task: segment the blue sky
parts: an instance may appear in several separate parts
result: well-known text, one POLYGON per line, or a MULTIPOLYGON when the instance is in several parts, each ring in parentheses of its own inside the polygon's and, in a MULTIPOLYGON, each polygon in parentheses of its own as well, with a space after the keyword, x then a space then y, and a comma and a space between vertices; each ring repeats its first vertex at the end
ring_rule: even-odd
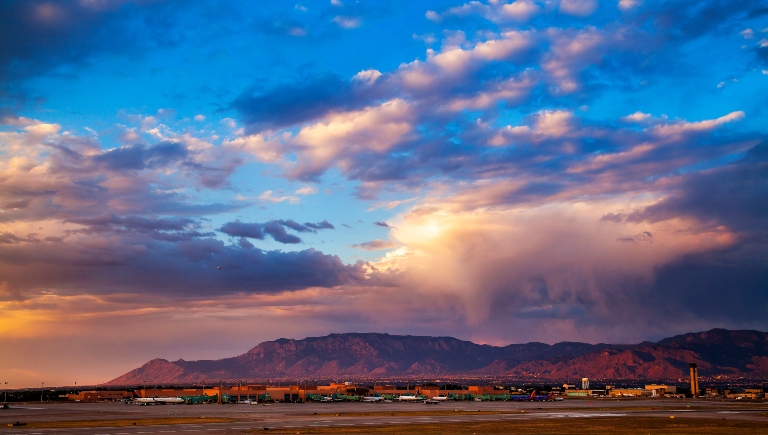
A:
POLYGON ((0 12, 0 346, 15 350, 0 357, 17 384, 64 383, 74 373, 102 382, 154 357, 195 359, 227 357, 268 339, 358 331, 445 335, 494 344, 534 341, 637 341, 715 327, 765 329, 768 309, 767 181, 768 3, 751 1, 552 0, 405 2, 334 1, 278 2, 112 0, 4 1, 0 12), (35 352, 43 346, 59 357, 60 368, 47 367, 35 352), (114 350, 97 363, 85 356, 106 347, 114 350))

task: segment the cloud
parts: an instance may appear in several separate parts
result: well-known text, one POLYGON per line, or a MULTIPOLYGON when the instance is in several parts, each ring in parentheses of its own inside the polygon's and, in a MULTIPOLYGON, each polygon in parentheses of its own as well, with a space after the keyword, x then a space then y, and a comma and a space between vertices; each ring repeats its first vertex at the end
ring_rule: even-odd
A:
POLYGON ((307 186, 309 187, 304 187, 296 190, 294 193, 298 195, 313 195, 318 193, 318 189, 314 187, 311 187, 307 186))
POLYGON ((647 120, 651 118, 651 115, 638 111, 632 114, 621 118, 623 121, 628 122, 641 122, 647 120))
POLYGON ((561 0, 559 10, 563 13, 576 16, 587 16, 593 14, 596 10, 598 6, 597 0, 561 0))
POLYGON ((245 122, 252 131, 277 128, 308 121, 325 115, 333 110, 338 110, 345 107, 353 108, 363 103, 355 103, 352 97, 354 90, 349 83, 334 75, 322 75, 311 80, 306 80, 296 84, 279 86, 268 91, 259 93, 249 92, 240 95, 232 104, 243 116, 245 122))
POLYGON ((380 209, 390 210, 404 204, 410 203, 416 200, 416 198, 411 198, 409 199, 392 201, 382 202, 374 205, 370 207, 367 211, 371 211, 375 210, 380 209))
POLYGON ((351 247, 365 250, 370 251, 374 251, 391 249, 396 248, 398 244, 388 241, 377 239, 371 241, 358 244, 351 245, 351 247))
POLYGON ((426 14, 426 18, 432 21, 439 22, 450 18, 457 17, 462 18, 474 15, 481 16, 491 21, 502 23, 510 21, 522 22, 526 22, 540 11, 540 7, 532 0, 517 0, 510 3, 491 1, 487 4, 476 1, 469 2, 457 7, 453 7, 441 13, 429 10, 426 14))
POLYGON ((620 0, 618 4, 618 8, 622 10, 628 10, 633 8, 639 5, 640 4, 640 0, 620 0))
POLYGON ((385 228, 390 228, 390 226, 388 223, 381 221, 375 221, 373 225, 385 228))
POLYGON ((360 27, 363 21, 358 17, 336 16, 333 20, 336 24, 345 29, 352 29, 360 27))
POLYGON ((286 244, 295 244, 302 243, 302 240, 297 236, 287 233, 286 228, 301 233, 315 233, 319 230, 330 229, 336 229, 333 225, 326 221, 315 223, 308 222, 303 224, 290 220, 274 220, 263 223, 244 223, 237 220, 235 221, 226 223, 218 230, 230 236, 265 240, 266 235, 270 236, 276 241, 286 244))
POLYGON ((112 170, 134 170, 151 169, 168 166, 177 163, 186 159, 189 155, 187 148, 178 143, 170 142, 162 142, 150 147, 146 147, 142 145, 126 146, 110 150, 100 155, 93 157, 95 162, 103 165, 112 170))
POLYGON ((261 202, 279 203, 287 201, 291 204, 298 204, 301 200, 299 197, 291 195, 281 196, 274 196, 274 192, 271 190, 267 190, 261 194, 258 198, 261 202))
POLYGON ((317 223, 310 223, 308 222, 304 224, 305 226, 316 230, 325 229, 336 229, 333 225, 328 222, 324 220, 324 221, 317 223))

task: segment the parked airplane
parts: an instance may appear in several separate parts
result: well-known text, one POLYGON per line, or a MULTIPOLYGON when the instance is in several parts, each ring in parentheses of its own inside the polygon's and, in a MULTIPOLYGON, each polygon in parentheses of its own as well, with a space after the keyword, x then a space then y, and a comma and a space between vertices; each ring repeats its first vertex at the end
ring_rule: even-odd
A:
POLYGON ((367 396, 363 397, 363 402, 372 403, 376 403, 383 402, 383 397, 377 396, 367 396))
POLYGON ((424 402, 424 403, 429 405, 430 404, 439 404, 442 402, 437 400, 433 399, 429 399, 425 401, 424 402))
POLYGON ((419 399, 417 396, 413 395, 402 395, 397 399, 400 401, 404 401, 411 402, 418 401, 419 399))
POLYGON ((448 399, 448 397, 444 396, 435 396, 430 400, 437 401, 447 401, 448 399))
POLYGON ((536 391, 534 390, 531 395, 514 395, 510 396, 510 400, 517 401, 533 401, 535 396, 536 396, 536 391))
POLYGON ((517 401, 554 401, 554 393, 550 393, 549 395, 537 395, 535 389, 530 396, 522 395, 516 395, 510 396, 510 400, 517 401))
POLYGON ((152 397, 150 398, 134 398, 133 403, 141 405, 154 404, 175 404, 184 403, 184 399, 177 397, 152 397))
MULTIPOLYGON (((552 392, 551 391, 549 395, 535 395, 533 397, 533 401, 554 401, 554 393, 552 392)), ((534 393, 535 394, 535 390, 534 393)))

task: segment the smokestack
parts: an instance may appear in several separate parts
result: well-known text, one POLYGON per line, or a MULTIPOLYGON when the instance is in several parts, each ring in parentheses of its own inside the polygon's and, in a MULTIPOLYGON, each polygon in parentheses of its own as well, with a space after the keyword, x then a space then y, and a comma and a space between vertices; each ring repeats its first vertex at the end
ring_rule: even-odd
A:
POLYGON ((699 397, 699 388, 697 363, 690 363, 690 376, 691 392, 694 397, 699 397))

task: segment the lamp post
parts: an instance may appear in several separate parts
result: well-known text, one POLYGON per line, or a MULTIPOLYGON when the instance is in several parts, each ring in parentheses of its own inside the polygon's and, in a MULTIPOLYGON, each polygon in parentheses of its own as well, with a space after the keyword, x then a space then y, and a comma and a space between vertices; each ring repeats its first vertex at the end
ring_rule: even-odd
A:
POLYGON ((44 386, 44 382, 41 382, 41 397, 40 401, 41 403, 43 402, 44 386))
POLYGON ((7 403, 7 386, 8 382, 4 382, 4 403, 7 403))

